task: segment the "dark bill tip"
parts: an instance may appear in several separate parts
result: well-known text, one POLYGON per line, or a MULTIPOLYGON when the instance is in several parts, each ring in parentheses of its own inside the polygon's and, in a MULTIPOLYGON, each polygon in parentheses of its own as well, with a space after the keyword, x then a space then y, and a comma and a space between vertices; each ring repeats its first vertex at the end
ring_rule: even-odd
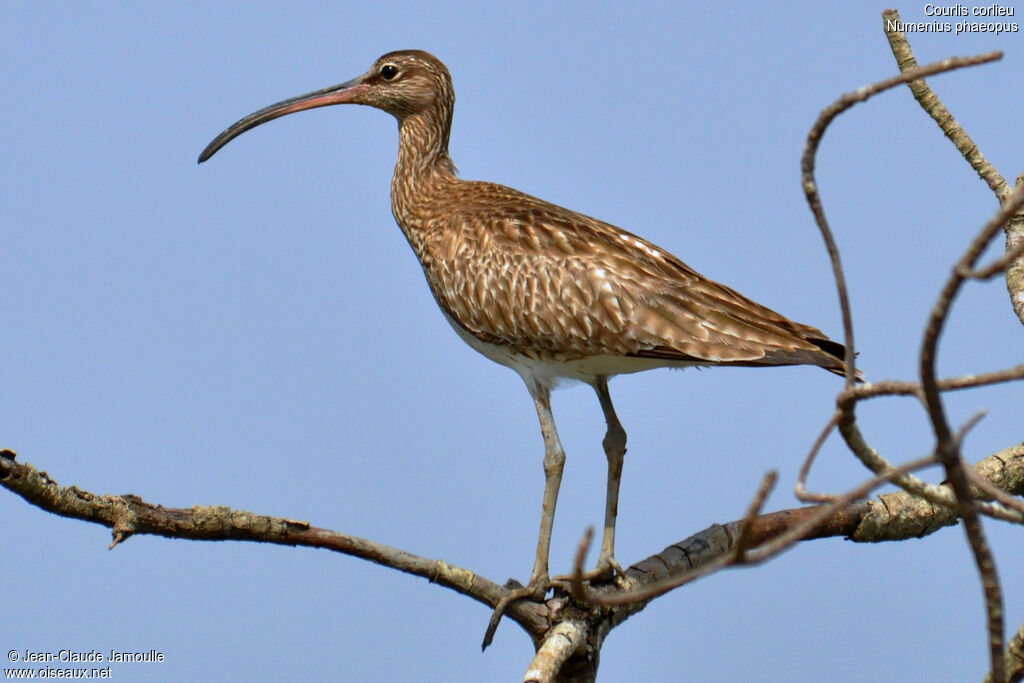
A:
POLYGON ((257 111, 241 119, 226 129, 210 142, 198 157, 198 163, 203 163, 234 138, 251 129, 281 116, 308 109, 339 104, 354 102, 357 97, 368 90, 369 86, 356 79, 345 83, 284 100, 257 111))

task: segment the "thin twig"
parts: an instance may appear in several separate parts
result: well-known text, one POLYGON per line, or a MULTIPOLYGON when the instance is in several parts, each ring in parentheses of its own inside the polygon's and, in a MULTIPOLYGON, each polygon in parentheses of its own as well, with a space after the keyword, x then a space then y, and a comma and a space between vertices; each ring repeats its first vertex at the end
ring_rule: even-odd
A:
POLYGON ((997 683, 1005 682, 1005 670, 1003 658, 1003 610, 1002 591, 991 549, 986 540, 980 521, 979 511, 971 493, 960 454, 960 448, 946 418, 944 406, 935 375, 938 342, 954 301, 966 279, 964 274, 972 269, 980 255, 1003 226, 1024 204, 1024 185, 1010 193, 1002 207, 976 236, 950 274, 934 306, 925 330, 920 357, 920 369, 924 403, 937 440, 936 455, 945 467, 948 480, 957 501, 957 509, 964 522, 964 528, 980 574, 985 596, 988 619, 989 643, 993 680, 997 683))
MULTIPOLYGON (((977 173, 999 197, 1008 193, 1010 189, 1002 175, 990 164, 970 137, 937 96, 920 76, 908 82, 909 89, 921 106, 935 121, 942 131, 977 173)), ((909 72, 918 68, 917 61, 913 54, 905 34, 897 28, 902 22, 897 10, 892 9, 882 12, 885 33, 898 66, 902 72, 909 72)))
MULTIPOLYGON (((921 383, 905 381, 881 381, 856 384, 846 388, 837 396, 837 403, 842 407, 856 401, 887 396, 912 396, 923 399, 921 383)), ((830 418, 813 444, 801 467, 794 490, 797 498, 803 502, 813 502, 820 503, 833 501, 837 495, 807 492, 806 482, 814 462, 829 435, 843 416, 843 410, 839 410, 830 418)), ((940 391, 953 391, 979 387, 1016 380, 1024 379, 1024 364, 994 372, 943 379, 936 382, 940 391)), ((982 509, 982 513, 1009 521, 1016 520, 993 510, 982 509)), ((883 466, 872 470, 878 473, 886 471, 891 465, 882 459, 883 466)), ((939 504, 953 505, 952 497, 945 501, 932 500, 939 504)), ((918 489, 929 485, 918 481, 918 489)), ((907 476, 907 481, 913 481, 913 477, 907 476)))
POLYGON ((594 527, 588 527, 585 532, 578 545, 574 560, 573 569, 571 576, 570 587, 570 591, 573 598, 579 601, 585 601, 584 572, 584 566, 585 558, 594 537, 594 527))
MULTIPOLYGON (((852 541, 874 543, 922 537, 959 522, 959 518, 947 507, 928 504, 913 494, 900 491, 881 496, 879 500, 869 500, 844 506, 826 505, 778 511, 760 516, 752 526, 756 553, 764 552, 768 542, 790 531, 804 540, 829 537, 845 537, 852 541), (816 525, 804 533, 805 525, 816 525)), ((626 569, 627 578, 646 591, 656 584, 663 589, 670 581, 681 585, 721 568, 735 554, 734 547, 744 520, 722 524, 716 524, 653 555, 626 569), (695 568, 702 568, 702 572, 694 575, 695 568)), ((1011 494, 1024 495, 1024 443, 993 454, 977 463, 974 468, 986 479, 1011 494)), ((592 594, 595 604, 611 604, 629 600, 619 587, 594 587, 592 594)), ((613 613, 617 624, 644 608, 645 601, 623 604, 613 613)), ((759 557, 748 552, 749 565, 759 557)), ((892 472, 887 475, 894 478, 898 473, 892 472)))
POLYGON ((852 318, 847 286, 837 245, 825 215, 814 172, 817 150, 827 128, 837 116, 858 103, 863 102, 875 95, 909 81, 944 72, 994 61, 1002 57, 1002 52, 994 52, 972 57, 950 58, 934 64, 907 70, 902 74, 844 95, 822 112, 808 134, 802 159, 802 185, 806 198, 823 237, 832 264, 842 312, 846 350, 845 360, 847 367, 846 382, 848 387, 852 386, 856 379, 854 336, 852 318))
MULTIPOLYGON (((926 364, 925 351, 930 348, 932 352, 952 300, 974 263, 1002 224, 1024 204, 1024 185, 1012 192, 1000 210, 979 232, 951 274, 933 311, 922 352, 922 367, 926 364)), ((923 376, 921 384, 917 387, 912 383, 879 383, 878 388, 848 386, 837 398, 837 404, 843 415, 839 423, 840 432, 853 452, 875 473, 885 472, 891 465, 867 444, 855 422, 854 411, 857 398, 890 393, 911 393, 920 397, 929 411, 930 417, 935 424, 934 405, 929 406, 927 384, 923 376)), ((939 390, 968 387, 1020 378, 1024 373, 1024 365, 998 372, 955 380, 944 380, 942 384, 934 378, 934 366, 932 362, 930 380, 933 404, 938 400, 939 390)), ((959 494, 954 486, 953 494, 909 476, 896 478, 893 482, 906 490, 923 496, 933 502, 944 505, 957 505, 959 494)), ((972 507, 981 513, 1009 521, 1020 522, 1020 513, 992 503, 978 503, 972 507)), ((940 444, 953 436, 942 414, 942 428, 936 432, 940 444)), ((966 491, 966 483, 961 473, 958 484, 966 491)), ((947 455, 946 462, 953 462, 947 455)))
MULTIPOLYGON (((856 379, 854 333, 848 290, 837 245, 825 214, 815 175, 816 154, 827 128, 836 117, 856 104, 865 101, 874 95, 906 82, 959 68, 981 64, 1001 58, 1002 53, 994 52, 974 57, 952 58, 930 65, 906 70, 900 75, 844 95, 822 111, 808 134, 801 163, 802 173, 802 184, 807 201, 824 240, 831 261, 842 313, 846 350, 845 361, 847 366, 846 389, 852 388, 856 379)), ((856 427, 854 413, 855 402, 851 401, 839 407, 844 412, 839 422, 840 430, 850 447, 863 460, 872 454, 877 455, 865 442, 856 427), (852 441, 857 443, 859 447, 854 447, 852 441)), ((877 472, 881 469, 876 461, 873 470, 877 472)), ((899 477, 901 486, 906 477, 899 477)), ((887 462, 883 467, 891 467, 887 462)))
POLYGON ((980 410, 970 417, 957 431, 954 435, 954 440, 958 448, 961 448, 966 437, 989 412, 986 410, 980 410))
POLYGON ((1002 256, 995 259, 990 265, 973 270, 967 270, 961 273, 966 278, 982 280, 987 280, 1005 271, 1009 264, 1024 255, 1024 241, 1007 250, 1002 256))
MULTIPOLYGON (((921 382, 899 381, 881 381, 859 384, 844 390, 837 401, 841 403, 851 399, 857 400, 887 396, 908 396, 923 397, 921 382)), ((938 380, 936 384, 939 391, 953 391, 981 387, 1015 380, 1024 379, 1024 363, 1007 369, 992 372, 938 380)))
MULTIPOLYGON (((856 422, 843 419, 839 428, 849 448, 854 452, 864 465, 877 474, 883 474, 892 470, 894 466, 866 442, 856 422)), ((928 483, 910 474, 895 477, 891 482, 905 491, 920 497, 934 504, 949 508, 956 508, 956 499, 948 488, 928 483)), ((977 506, 981 513, 996 519, 1017 523, 1024 523, 1024 518, 1015 510, 1008 509, 997 503, 978 501, 977 506)))
MULTIPOLYGON (((1005 179, 984 157, 977 146, 923 79, 907 83, 913 95, 971 166, 993 191, 1001 204, 1006 202, 1011 190, 1005 179)), ((976 274, 980 279, 985 279, 1004 270, 1006 284, 1014 311, 1024 324, 1024 248, 1024 213, 1019 212, 1005 224, 1006 239, 1005 256, 976 274)), ((901 23, 899 13, 895 10, 886 10, 883 14, 884 28, 899 69, 904 70, 915 68, 917 64, 905 34, 898 29, 901 23)), ((1019 187, 1024 176, 1019 176, 1014 184, 1019 187)))
POLYGON ((766 474, 749 506, 740 528, 740 533, 735 545, 734 560, 738 563, 743 563, 746 557, 746 553, 752 539, 752 530, 754 521, 760 516, 768 496, 774 488, 778 479, 778 471, 772 470, 766 474))
MULTIPOLYGON (((817 150, 829 125, 840 114, 858 103, 865 101, 874 95, 901 84, 946 71, 993 61, 1002 57, 1002 53, 995 52, 974 57, 952 58, 933 64, 906 70, 900 75, 844 95, 823 111, 809 132, 802 160, 802 184, 807 200, 826 245, 833 268, 843 319, 847 366, 846 385, 847 392, 853 387, 856 378, 854 337, 851 311, 847 287, 838 248, 826 217, 814 173, 817 150)), ((855 401, 849 401, 839 407, 844 412, 840 422, 840 430, 850 447, 867 465, 869 460, 874 460, 872 469, 877 472, 892 466, 881 458, 867 444, 856 427, 854 413, 855 401)), ((902 486, 908 478, 900 477, 898 483, 902 486)))
POLYGON ((794 488, 794 492, 797 499, 803 502, 815 502, 822 503, 834 501, 836 496, 823 494, 809 493, 806 488, 806 482, 814 462, 821 449, 829 436, 839 423, 842 413, 837 410, 822 430, 812 446, 799 471, 797 482, 794 488))

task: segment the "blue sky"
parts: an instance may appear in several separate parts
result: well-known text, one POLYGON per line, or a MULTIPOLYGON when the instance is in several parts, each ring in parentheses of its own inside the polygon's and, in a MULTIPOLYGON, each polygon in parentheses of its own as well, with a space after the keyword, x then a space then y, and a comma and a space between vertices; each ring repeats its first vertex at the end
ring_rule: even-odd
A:
MULTIPOLYGON (((518 377, 462 345, 435 307, 416 263, 390 215, 388 190, 398 137, 391 117, 364 107, 327 108, 277 120, 238 139, 201 167, 197 153, 227 125, 263 105, 360 75, 379 54, 398 48, 426 48, 448 63, 458 94, 451 151, 463 177, 498 181, 643 234, 706 274, 799 321, 841 336, 836 297, 824 251, 799 189, 799 154, 816 114, 840 93, 896 73, 876 6, 868 3, 516 3, 352 3, 0 5, 3 107, 0 169, 1 363, 0 442, 57 479, 99 493, 134 493, 163 505, 217 504, 300 519, 464 566, 499 582, 530 575, 542 486, 542 444, 531 402, 518 377)), ((531 644, 512 622, 503 623, 489 652, 478 653, 487 609, 424 581, 331 553, 238 543, 196 543, 139 536, 110 552, 104 528, 50 516, 7 494, 0 499, 6 530, 0 581, 6 588, 0 642, 10 650, 161 650, 166 663, 114 666, 119 680, 509 680, 526 670, 531 644)), ((834 539, 804 544, 765 566, 720 574, 662 598, 610 635, 601 657, 602 680, 767 680, 977 680, 987 666, 981 593, 961 530, 948 529, 922 540, 868 547, 834 539)), ((995 206, 991 195, 903 88, 857 107, 831 128, 819 158, 819 181, 849 275, 861 366, 871 379, 913 379, 925 318, 950 266, 995 206)), ((769 508, 793 507, 792 485, 802 458, 829 415, 841 380, 813 368, 652 372, 613 380, 612 394, 629 439, 619 515, 618 560, 629 565, 709 525, 739 518, 765 470, 781 471, 769 508)), ((920 62, 1000 48, 1004 62, 930 80, 939 94, 1005 177, 1017 177, 1024 157, 1015 80, 1024 60, 1022 34, 911 36, 920 62)), ((556 392, 553 408, 568 456, 552 550, 553 571, 566 570, 580 533, 603 518, 602 412, 589 388, 556 392)), ((992 370, 1021 362, 1020 330, 1000 280, 970 286, 956 305, 938 360, 943 375, 992 370)), ((965 445, 972 461, 1020 441, 1020 387, 1010 386, 951 396, 948 413, 958 424, 982 407, 990 412, 965 445)), ((864 431, 883 453, 898 461, 919 457, 932 446, 923 411, 909 400, 885 399, 861 409, 864 431)), ((1009 627, 1024 621, 1021 531, 987 522, 1005 586, 1009 627)), ((852 456, 832 439, 811 482, 816 490, 842 491, 867 478, 852 456)), ((905 20, 925 20, 922 3, 901 8, 905 20)))

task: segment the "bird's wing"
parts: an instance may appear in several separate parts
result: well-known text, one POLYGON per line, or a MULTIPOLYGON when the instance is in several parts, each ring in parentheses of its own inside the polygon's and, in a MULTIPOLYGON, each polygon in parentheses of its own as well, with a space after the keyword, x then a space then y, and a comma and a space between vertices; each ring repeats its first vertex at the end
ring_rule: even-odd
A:
POLYGON ((727 287, 703 277, 672 254, 627 231, 499 185, 474 183, 477 205, 463 201, 450 214, 446 242, 431 250, 435 296, 443 308, 470 333, 483 341, 511 345, 520 349, 592 355, 623 355, 701 363, 761 365, 810 364, 841 372, 843 347, 813 327, 796 323, 727 287))

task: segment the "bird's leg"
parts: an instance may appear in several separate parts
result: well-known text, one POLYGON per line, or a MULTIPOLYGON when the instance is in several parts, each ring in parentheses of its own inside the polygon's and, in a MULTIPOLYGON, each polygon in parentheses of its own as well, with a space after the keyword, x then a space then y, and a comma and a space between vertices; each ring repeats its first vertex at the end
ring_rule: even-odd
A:
POLYGON ((606 377, 599 377, 594 385, 605 417, 607 429, 603 444, 608 463, 605 521, 601 548, 596 568, 584 576, 589 579, 608 578, 616 571, 622 574, 622 569, 614 559, 614 541, 620 483, 626 449, 626 434, 618 419, 612 403, 606 377))
POLYGON ((545 475, 545 487, 543 496, 542 513, 535 562, 528 585, 509 590, 496 606, 484 636, 483 649, 489 645, 502 615, 509 604, 521 598, 530 597, 539 600, 544 596, 551 584, 549 576, 549 555, 555 510, 565 461, 565 454, 558 435, 550 405, 550 388, 535 380, 529 387, 534 400, 545 445, 545 455, 543 463, 545 475))
MULTIPOLYGON (((614 557, 614 541, 620 483, 626 449, 626 434, 617 417, 611 400, 606 377, 599 377, 593 385, 599 399, 606 421, 607 429, 603 444, 608 463, 605 521, 601 548, 596 568, 583 573, 583 579, 589 581, 598 581, 610 579, 615 573, 625 577, 625 573, 614 557)), ((572 581, 572 575, 555 576, 555 582, 572 581)))
POLYGON ((565 454, 558 435, 550 405, 550 389, 537 382, 533 391, 534 398, 545 446, 545 455, 543 463, 545 478, 545 486, 542 504, 542 513, 535 561, 529 584, 536 591, 545 591, 549 584, 549 553, 555 512, 565 460, 565 454))

